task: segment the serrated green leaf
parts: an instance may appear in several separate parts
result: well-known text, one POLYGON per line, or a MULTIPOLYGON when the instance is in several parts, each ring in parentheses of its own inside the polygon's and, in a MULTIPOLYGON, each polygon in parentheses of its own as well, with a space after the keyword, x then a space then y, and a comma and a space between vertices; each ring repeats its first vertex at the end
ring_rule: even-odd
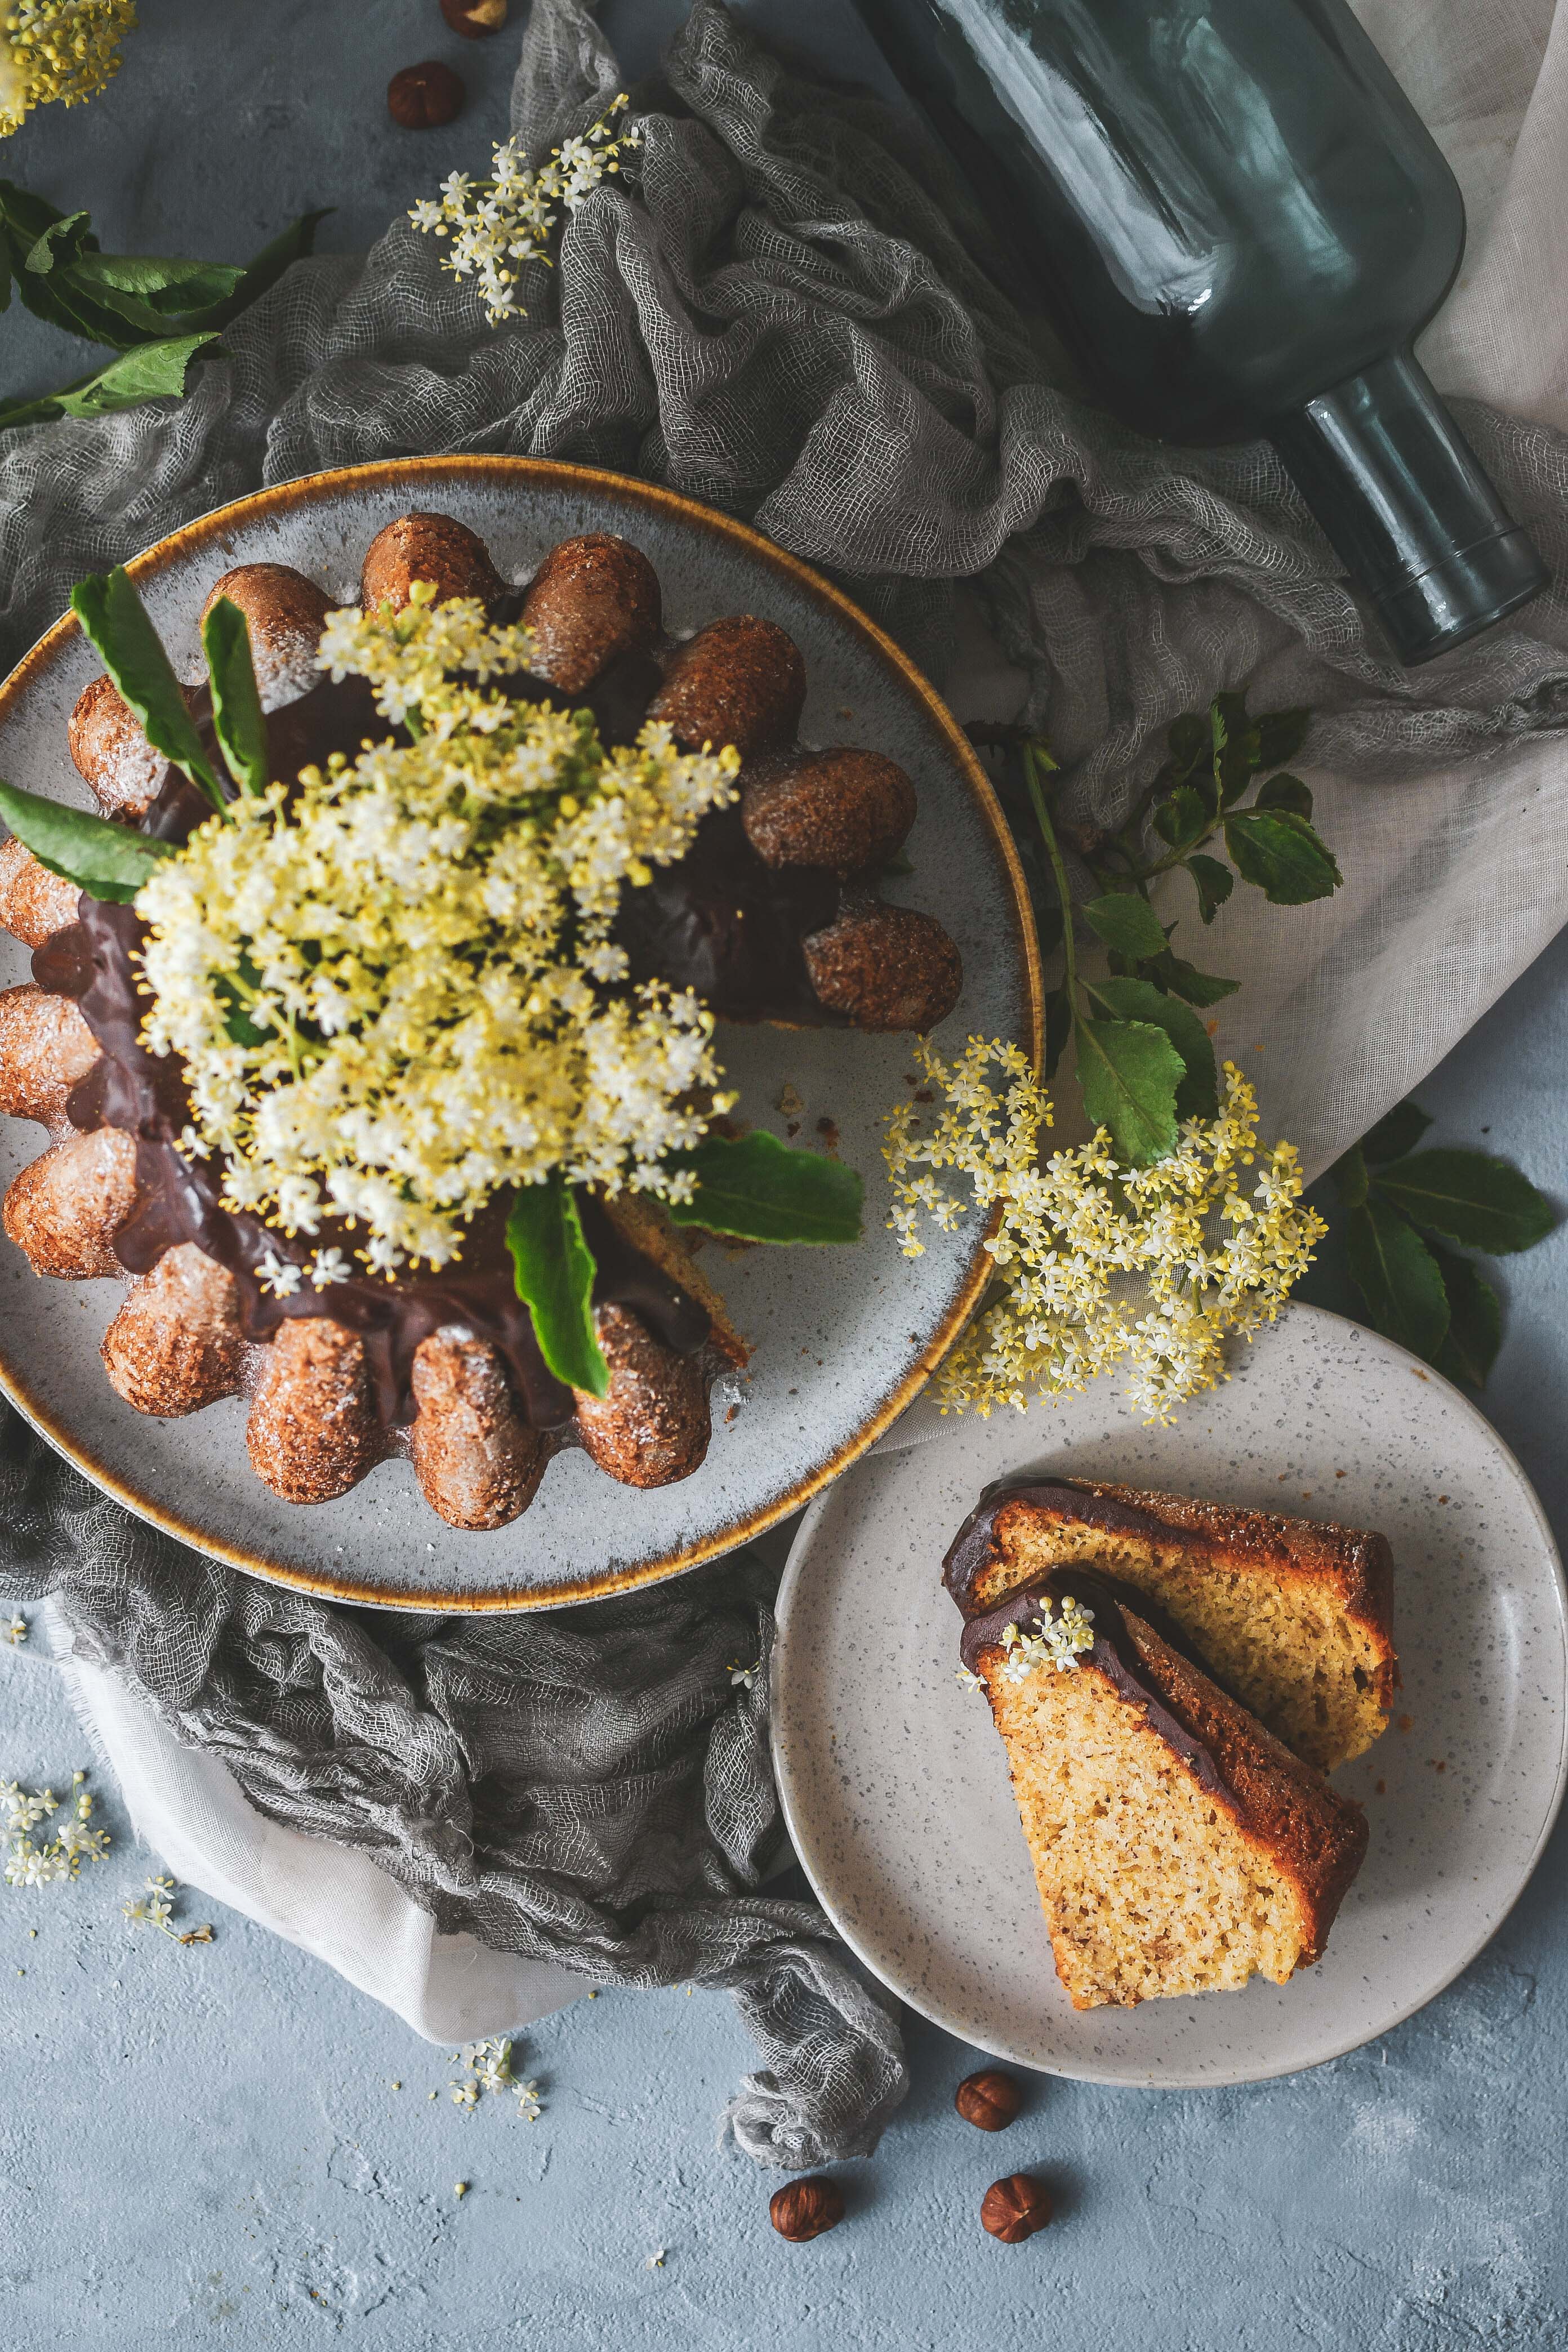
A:
POLYGON ((90 236, 89 215, 83 211, 68 215, 60 215, 52 219, 34 241, 26 257, 24 267, 30 275, 45 276, 70 267, 83 252, 90 236))
POLYGON ((1352 1145, 1332 1166, 1330 1171, 1347 1207, 1360 1207, 1365 1203, 1369 1191, 1368 1172, 1362 1145, 1352 1145))
POLYGON ((1378 1190, 1415 1223, 1462 1244, 1493 1255, 1510 1255, 1532 1247, 1551 1232, 1556 1220, 1550 1202, 1519 1170, 1492 1156, 1463 1149, 1435 1147, 1378 1167, 1373 1181, 1378 1190))
POLYGON ((1241 984, 1237 981, 1199 971, 1192 965, 1167 950, 1165 956, 1149 966, 1151 972, 1163 982, 1170 992, 1199 1009, 1205 1009, 1235 993, 1241 984))
POLYGON ((1257 764, 1257 737, 1247 715, 1244 695, 1221 694, 1211 707, 1211 726, 1214 751, 1214 775, 1220 808, 1229 808, 1246 789, 1257 764))
POLYGON ((1295 757, 1304 744, 1311 720, 1311 712, 1303 707, 1258 715, 1254 724, 1258 739, 1258 762, 1261 769, 1271 769, 1284 765, 1295 757))
POLYGON ((39 864, 95 898, 122 903, 132 900, 163 859, 174 854, 176 845, 157 841, 129 827, 0 782, 0 818, 39 864))
POLYGON ((1435 1361, 1449 1325, 1450 1310, 1443 1276, 1435 1258, 1413 1226, 1385 1202, 1373 1194, 1363 1206, 1349 1210, 1344 1225, 1349 1272, 1365 1304, 1370 1325, 1427 1361, 1435 1361))
POLYGON ((1080 908, 1085 919, 1102 941, 1115 952, 1136 961, 1165 952, 1166 936, 1150 904, 1137 895, 1111 893, 1087 903, 1080 908))
POLYGON ((269 782, 268 738, 254 668, 247 625, 244 615, 227 597, 218 599, 202 624, 202 642, 210 680, 214 729, 228 771, 242 791, 259 797, 269 782))
POLYGON ((1150 981, 1137 977, 1120 977, 1089 983, 1088 993, 1121 1022, 1146 1023, 1163 1029, 1184 1066, 1184 1075, 1176 1089, 1175 1108, 1178 1118, 1215 1117, 1218 1108, 1215 1060, 1212 1042, 1199 1017, 1180 999, 1162 993, 1150 981))
POLYGON ((765 1130, 756 1129, 738 1139, 710 1136, 691 1150, 671 1155, 669 1165, 692 1171, 698 1181, 690 1202, 666 1203, 671 1220, 765 1244, 847 1244, 860 1239, 863 1183, 857 1171, 815 1150, 787 1145, 765 1130))
POLYGON ((1234 888, 1234 877, 1228 867, 1211 856, 1194 854, 1184 861, 1184 868, 1192 877, 1198 893, 1200 916, 1205 926, 1211 923, 1216 909, 1228 899, 1234 888))
POLYGON ((1503 1337, 1500 1297, 1468 1259, 1428 1243, 1444 1281, 1451 1310, 1448 1328, 1435 1360, 1436 1368, 1450 1379, 1479 1389, 1484 1386, 1503 1337))
POLYGON ((139 720, 150 744, 185 774, 221 814, 226 803, 204 751, 164 649, 133 585, 122 566, 109 572, 80 582, 72 592, 71 605, 120 694, 139 720))
POLYGON ((1049 992, 1046 998, 1042 1067, 1042 1077, 1048 1082, 1054 1076, 1071 1034, 1074 1011, 1065 984, 1049 992))
POLYGON ((1332 855, 1306 819, 1286 809, 1249 809, 1233 811, 1225 821, 1225 844, 1237 868, 1245 880, 1262 889, 1270 904, 1300 905, 1330 896, 1342 879, 1332 855))
POLYGON ((0 409, 0 430, 49 420, 61 415, 89 417, 114 413, 157 396, 184 396, 189 367, 198 352, 216 341, 216 334, 206 332, 140 346, 113 359, 106 367, 54 393, 14 403, 0 409))
POLYGON ((1079 1018, 1076 1024, 1079 1078, 1086 1110, 1094 1126, 1108 1129, 1121 1160, 1130 1165, 1145 1166, 1173 1152, 1178 1144, 1176 1095, 1185 1075, 1184 1065, 1162 1025, 1079 1018))
POLYGON ((512 1257, 517 1295, 529 1307, 535 1338, 548 1370, 565 1384, 601 1399, 608 1392, 609 1372, 595 1333, 591 1299, 596 1264, 584 1238, 574 1193, 559 1176, 518 1190, 506 1226, 506 1240, 512 1257))
POLYGON ((1271 777, 1260 789, 1253 805, 1258 808, 1283 808, 1293 812, 1310 822, 1312 816, 1313 800, 1310 790, 1302 781, 1289 773, 1281 772, 1271 777))
POLYGON ((1190 712, 1174 720, 1167 732, 1167 746, 1177 781, 1184 781, 1196 764, 1211 752, 1212 741, 1210 725, 1205 716, 1190 712))
POLYGON ((1413 1100, 1406 1099, 1395 1106, 1361 1139, 1361 1148, 1369 1162, 1377 1163, 1398 1159, 1412 1151, 1432 1122, 1413 1100))
POLYGON ((1202 839, 1212 823, 1212 814, 1203 797, 1192 786, 1184 784, 1177 787, 1153 812, 1152 823, 1156 833, 1172 847, 1184 851, 1202 839))

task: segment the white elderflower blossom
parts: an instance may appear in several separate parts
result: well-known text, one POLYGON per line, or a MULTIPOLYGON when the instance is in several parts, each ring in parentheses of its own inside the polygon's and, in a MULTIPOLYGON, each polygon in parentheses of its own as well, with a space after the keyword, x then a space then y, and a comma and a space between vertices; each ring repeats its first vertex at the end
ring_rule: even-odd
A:
POLYGON ((479 181, 454 171, 441 185, 441 202, 421 199, 408 214, 416 229, 451 241, 442 265, 456 276, 474 281, 493 326, 514 315, 525 315, 515 292, 521 268, 531 261, 552 267, 548 240, 560 217, 556 206, 571 214, 606 178, 622 171, 624 153, 640 145, 640 132, 616 123, 629 101, 622 92, 586 133, 564 141, 537 170, 531 170, 515 137, 494 150, 491 178, 479 181))
POLYGON ((5 1635, 10 1645, 14 1647, 21 1646, 26 1642, 29 1629, 27 1620, 17 1611, 13 1615, 5 1628, 5 1635))
POLYGON ((110 1843, 107 1832, 89 1828, 94 1801, 84 1786, 85 1772, 73 1774, 74 1798, 66 1825, 40 1845, 29 1833, 61 1809, 51 1789, 29 1790, 15 1780, 0 1783, 0 1803, 5 1817, 0 1827, 0 1846, 4 1852, 4 1877, 13 1887, 37 1887, 75 1878, 83 1860, 101 1861, 110 1843))
MULTIPOLYGON (((737 753, 681 753, 665 726, 646 725, 636 745, 605 751, 589 716, 513 701, 487 682, 528 666, 530 633, 490 625, 477 600, 437 603, 421 583, 404 610, 329 615, 319 659, 335 676, 366 677, 384 715, 410 734, 304 772, 298 791, 242 797, 161 866, 136 899, 146 923, 144 1044, 183 1062, 200 1149, 221 1159, 226 1201, 289 1235, 314 1235, 332 1214, 366 1238, 353 1255, 374 1274, 452 1259, 472 1216, 495 1192, 561 1173, 572 1183, 681 1196, 690 1178, 661 1163, 697 1143, 736 1097, 721 1090, 710 1013, 690 992, 627 981, 626 952, 607 938, 624 894, 687 853, 702 816, 736 800, 737 753)), ((316 1251, 308 1270, 273 1251, 258 1272, 277 1297, 347 1279, 356 1269, 337 1242, 316 1251)))
POLYGON ((949 1066, 921 1040, 915 1063, 945 1106, 928 1122, 911 1102, 890 1114, 885 1151, 894 1198, 889 1222, 909 1256, 921 1254, 921 1218, 952 1231, 965 1213, 1000 1212, 997 1231, 984 1244, 996 1265, 993 1287, 935 1379, 942 1410, 1026 1408, 1031 1396, 1079 1391, 1102 1371, 1126 1366, 1128 1396, 1152 1421, 1169 1421, 1175 1406, 1224 1377, 1223 1343, 1229 1334, 1249 1337, 1277 1317, 1327 1227, 1300 1200, 1303 1183, 1295 1147, 1281 1141, 1249 1181, 1258 1152, 1256 1097, 1234 1065, 1226 1064, 1219 1116, 1184 1123, 1176 1152, 1145 1169, 1121 1168, 1103 1128, 1086 1144, 1041 1158, 1040 1133, 1051 1124, 1051 1107, 1020 1048, 972 1036, 963 1057, 949 1066), (946 1169, 969 1178, 968 1198, 939 1181, 946 1169))
POLYGON ((1004 1678, 1019 1683, 1038 1668, 1048 1667, 1057 1672, 1077 1671, 1079 1656, 1093 1650, 1093 1612, 1080 1605, 1071 1595, 1063 1595, 1057 1616, 1051 1616, 1048 1600, 1037 1603, 1037 1624, 1026 1632, 1014 1622, 1004 1628, 1000 1642, 1006 1654, 1001 1670, 1004 1678))
POLYGON ((513 2095, 520 2118, 537 2122, 542 2110, 535 2079, 518 2079, 511 2067, 513 2043, 510 2037, 497 2036, 468 2043, 453 2055, 453 2063, 466 2069, 463 2079, 450 2085, 450 2099, 467 2112, 472 2112, 483 2093, 513 2095))

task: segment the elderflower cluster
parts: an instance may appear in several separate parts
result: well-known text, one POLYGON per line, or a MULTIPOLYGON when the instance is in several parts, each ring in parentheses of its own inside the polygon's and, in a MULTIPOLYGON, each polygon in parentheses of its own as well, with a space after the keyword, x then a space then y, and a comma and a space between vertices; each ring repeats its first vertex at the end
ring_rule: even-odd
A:
POLYGON ((121 1905, 122 1916, 130 1926, 151 1925, 168 1938, 184 1947, 212 1943, 216 1939, 211 1926, 206 1924, 183 1930, 173 1923, 174 1906, 180 1890, 174 1881, 163 1874, 146 1878, 142 1895, 128 1898, 121 1905))
POLYGON ((16 131, 33 107, 55 100, 68 106, 83 102, 102 89, 120 68, 119 42, 123 33, 136 28, 137 17, 132 0, 15 0, 0 17, 0 137, 16 131))
POLYGON ((511 2065, 513 2044, 509 2037, 498 2036, 465 2044, 452 2058, 466 2070, 463 2078, 450 2086, 452 2102, 471 2114, 483 2093, 497 2095, 510 2093, 515 2099, 517 2119, 537 2122, 542 2110, 536 2080, 516 2077, 511 2065))
MULTIPOLYGON (((511 701, 487 681, 527 666, 528 632, 490 626, 478 601, 435 604, 426 588, 401 613, 331 614, 319 657, 334 677, 365 677, 384 716, 409 734, 303 772, 296 793, 278 784, 208 820, 142 889, 145 1045, 184 1064, 197 1148, 222 1160, 226 1201, 294 1236, 334 1214, 368 1237, 356 1255, 375 1274, 456 1256, 466 1223, 496 1190, 549 1179, 685 1198, 692 1179, 660 1163, 701 1139, 709 1118, 731 1108, 712 1049, 713 1017, 694 995, 654 981, 630 985, 625 951, 609 936, 622 895, 686 854, 702 815, 735 801, 736 751, 679 753, 667 726, 646 724, 635 747, 604 750, 589 716, 511 701)), ((302 1268, 277 1255, 263 1271, 277 1295, 347 1277, 348 1258, 331 1246, 302 1268)))
POLYGON ((37 1887, 78 1877, 82 1861, 102 1861, 110 1843, 108 1832, 90 1826, 95 1800, 84 1785, 86 1775, 79 1771, 73 1775, 73 1793, 63 1822, 56 1825, 41 1843, 31 1833, 63 1810, 51 1789, 28 1790, 14 1780, 0 1785, 0 1805, 5 1816, 0 1826, 0 1842, 5 1851, 4 1877, 12 1887, 37 1887))
POLYGON ((452 241, 442 266, 460 278, 473 278, 492 325, 501 324, 510 314, 526 315, 516 300, 519 273, 530 261, 552 266, 547 242, 563 209, 572 213, 605 177, 621 172, 623 152, 641 144, 636 128, 616 129, 616 119, 629 102, 623 92, 586 132, 565 141, 537 171, 528 168, 525 153, 515 138, 494 149, 491 178, 479 180, 456 171, 442 183, 440 202, 425 198, 413 207, 408 216, 420 230, 452 241))
POLYGON ((1082 1607, 1071 1595, 1063 1595, 1057 1616, 1050 1615, 1048 1601, 1040 1603, 1036 1629, 1025 1632, 1016 1622, 1005 1626, 1000 1637, 1005 1654, 1000 1672, 1005 1679, 1017 1684, 1039 1668, 1047 1667, 1058 1673, 1077 1671, 1079 1656, 1093 1650, 1093 1612, 1082 1607))
POLYGON ((909 1256, 921 1254, 919 1226, 926 1215, 948 1231, 973 1207, 998 1223, 987 1243, 996 1276, 981 1307, 936 1378, 942 1410, 1025 1408, 1032 1395, 1079 1391, 1102 1371, 1125 1367, 1129 1399, 1152 1421, 1168 1422, 1175 1406, 1224 1377, 1223 1347, 1227 1335, 1250 1336, 1277 1317, 1327 1227, 1300 1199, 1304 1186, 1296 1149, 1284 1141, 1259 1155, 1255 1094, 1234 1065, 1226 1064, 1218 1118, 1184 1121, 1176 1151, 1148 1168, 1120 1167, 1104 1129, 1085 1144, 1041 1158, 1040 1137, 1052 1108, 1019 1047, 972 1037, 963 1056, 947 1065, 923 1042, 916 1049, 918 1066, 946 1106, 928 1123, 912 1102, 891 1113, 885 1153, 894 1192, 890 1223, 909 1256), (948 1169, 970 1179, 967 1198, 944 1187, 938 1177, 948 1169))

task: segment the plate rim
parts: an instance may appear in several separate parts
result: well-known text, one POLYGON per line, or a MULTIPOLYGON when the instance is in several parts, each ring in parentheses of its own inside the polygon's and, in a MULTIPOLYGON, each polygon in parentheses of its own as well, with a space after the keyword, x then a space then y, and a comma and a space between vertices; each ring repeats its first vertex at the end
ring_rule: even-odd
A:
MULTIPOLYGON (((228 531, 302 506, 439 477, 532 484, 651 510, 710 534, 784 578, 850 629, 916 698, 952 758, 1005 873, 1027 1004, 1030 1055, 1037 1071, 1043 1048, 1044 999, 1041 961, 1022 862, 993 786, 959 723, 922 671, 887 632, 823 574, 743 522, 674 490, 608 469, 546 458, 482 452, 388 458, 322 470, 246 494, 181 525, 124 564, 132 580, 152 580, 228 531)), ((538 1591, 472 1586, 396 1594, 353 1577, 324 1574, 262 1557, 204 1531, 196 1519, 141 1495, 124 1478, 94 1459, 90 1444, 68 1431, 31 1394, 24 1371, 0 1349, 0 1391, 40 1435, 111 1499, 176 1540, 238 1570, 327 1599, 419 1612, 488 1613, 574 1605, 660 1583, 751 1541, 816 1497, 873 1445, 919 1393, 959 1335, 990 1274, 984 1244, 994 1228, 994 1216, 979 1234, 963 1283, 931 1339, 886 1399, 833 1454, 781 1496, 659 1558, 538 1591)), ((81 629, 68 610, 30 647, 0 686, 0 719, 4 719, 81 629)))
POLYGON ((1135 2074, 1026 2057, 1005 2042, 972 2032, 886 1973, 842 1918, 803 1850, 796 1825, 803 1822, 784 1749, 774 1677, 787 1643, 786 1622, 804 1573, 805 1553, 831 1497, 826 1491, 814 1498, 794 1539, 775 1601, 776 1636, 770 1668, 770 1755, 782 1812, 796 1858, 835 1929, 872 1975, 916 2013, 966 2044, 1037 2073, 1115 2090, 1222 2090, 1312 2072, 1393 2032, 1445 1991, 1471 1966, 1503 1927, 1532 1879, 1557 1823, 1568 1789, 1568 1582, 1562 1551, 1536 1489, 1512 1448, 1476 1404, 1443 1375, 1384 1336, 1348 1317, 1306 1302, 1296 1302, 1279 1320, 1295 1317, 1348 1328, 1438 1389, 1484 1432, 1493 1451, 1514 1475, 1531 1511, 1551 1568, 1563 1672, 1553 1788, 1533 1843, 1507 1901, 1442 1978, 1369 2029, 1356 2032, 1318 2055, 1300 2061, 1194 2074, 1175 2067, 1135 2074))

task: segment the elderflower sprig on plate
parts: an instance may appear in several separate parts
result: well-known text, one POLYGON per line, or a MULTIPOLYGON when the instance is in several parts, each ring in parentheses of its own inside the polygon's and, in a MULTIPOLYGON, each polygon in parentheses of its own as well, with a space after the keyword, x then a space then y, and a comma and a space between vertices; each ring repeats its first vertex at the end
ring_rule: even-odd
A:
POLYGON ((924 1217, 948 1231, 971 1212, 999 1213, 997 1231, 985 1242, 996 1276, 978 1312, 935 1377, 942 1410, 990 1410, 1080 1390, 1103 1371, 1126 1367, 1128 1397, 1152 1421, 1169 1421, 1174 1406, 1221 1379, 1227 1335, 1250 1336, 1277 1317, 1327 1227, 1301 1201, 1302 1179, 1295 1147, 1282 1141, 1259 1157, 1256 1097, 1234 1064, 1225 1065, 1219 1115, 1183 1122, 1177 1150, 1144 1168, 1120 1165, 1103 1128, 1086 1144, 1042 1157, 1040 1137, 1052 1119, 1052 1108, 1020 1047, 976 1036, 951 1065, 922 1040, 914 1050, 918 1069, 945 1106, 932 1115, 912 1101, 890 1114, 885 1152, 894 1199, 889 1221, 908 1256, 920 1255, 924 1217), (967 1196, 938 1181, 946 1170, 969 1179, 967 1196))
POLYGON ((474 279, 492 326, 526 312, 516 298, 520 273, 530 262, 553 267, 548 241, 563 210, 573 213, 605 178, 622 172, 624 153, 639 146, 642 134, 634 127, 616 127, 629 100, 622 92, 586 132, 564 141, 540 167, 531 170, 516 138, 494 149, 491 177, 479 180, 454 171, 442 184, 440 201, 422 199, 408 215, 418 229, 452 241, 441 266, 460 278, 474 279))
MULTIPOLYGON (((195 1131, 225 1167, 225 1200, 291 1234, 313 1234, 333 1211, 366 1233, 361 1261, 386 1276, 409 1261, 443 1265, 458 1253, 467 1220, 501 1186, 537 1184, 559 1169, 569 1181, 683 1198, 692 1177, 665 1160, 700 1143, 711 1118, 733 1107, 712 1051, 713 1017, 690 992, 655 982, 626 986, 626 954, 609 937, 622 895, 686 853, 702 816, 736 800, 736 752, 680 753, 667 726, 646 724, 634 747, 604 750, 590 717, 510 700, 489 681, 527 667, 529 632, 489 624, 481 604, 418 589, 405 610, 330 615, 319 659, 333 677, 369 679, 382 714, 411 735, 303 772, 299 789, 241 796, 155 868, 134 902, 146 922, 144 1044, 185 1066, 195 1131)), ((350 1261, 335 1247, 317 1250, 304 1276, 318 1290, 347 1277, 350 1261)), ((275 1252, 262 1276, 279 1297, 300 1287, 295 1268, 275 1252)))
POLYGON ((132 0, 13 0, 0 20, 0 137, 16 131, 34 107, 55 100, 68 106, 82 103, 101 89, 119 69, 121 36, 137 26, 137 13, 132 0))
POLYGON ((65 1809, 49 1788, 28 1790, 14 1780, 0 1784, 0 1806, 5 1817, 0 1824, 0 1843, 4 1847, 4 1877, 12 1887, 37 1887, 78 1877, 82 1861, 101 1862, 111 1842, 107 1832, 90 1825, 95 1799, 85 1786, 86 1773, 77 1770, 72 1779, 73 1794, 65 1809), (64 1810, 65 1818, 40 1844, 31 1832, 64 1810))

